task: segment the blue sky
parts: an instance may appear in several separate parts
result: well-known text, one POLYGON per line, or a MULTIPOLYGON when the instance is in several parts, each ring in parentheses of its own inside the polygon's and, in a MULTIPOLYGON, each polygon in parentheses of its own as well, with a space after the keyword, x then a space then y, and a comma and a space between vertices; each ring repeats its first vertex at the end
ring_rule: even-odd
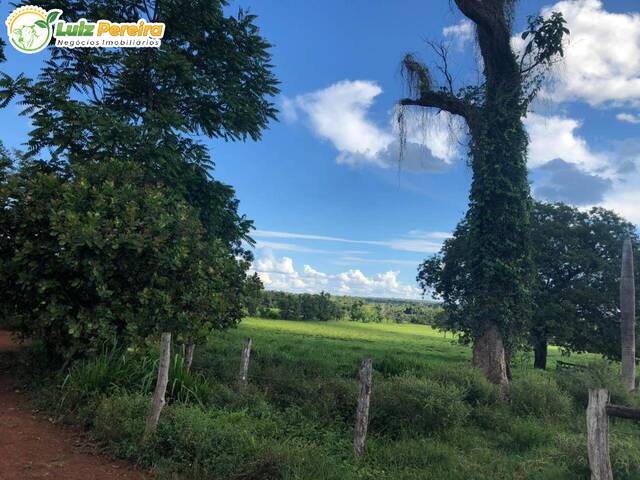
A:
MULTIPOLYGON (((472 29, 448 1, 345 1, 243 0, 231 3, 230 12, 243 7, 258 15, 257 24, 273 46, 273 64, 283 92, 276 100, 281 111, 280 121, 272 123, 260 142, 230 143, 207 141, 217 165, 214 176, 236 187, 242 211, 255 221, 257 246, 254 266, 270 289, 397 297, 419 297, 414 278, 418 263, 436 250, 465 213, 471 174, 466 162, 464 128, 444 114, 423 116, 408 113, 408 149, 402 163, 398 163, 397 134, 393 127, 394 105, 404 93, 398 65, 404 53, 411 52, 428 62, 434 60, 424 40, 448 41, 453 74, 460 85, 476 82, 479 70, 472 29)), ((601 205, 612 208, 638 224, 640 220, 640 10, 637 1, 570 0, 556 3, 525 0, 518 4, 515 31, 522 30, 527 14, 562 10, 571 31, 564 64, 559 65, 525 122, 531 138, 529 158, 530 176, 534 197, 582 206, 601 205)), ((0 113, 0 141, 15 148, 27 137, 28 119, 17 117, 18 107, 14 104, 0 113)), ((10 49, 1 71, 35 73, 46 54, 26 56, 10 49)), ((3 1, 0 11, 4 18, 11 8, 3 1)))

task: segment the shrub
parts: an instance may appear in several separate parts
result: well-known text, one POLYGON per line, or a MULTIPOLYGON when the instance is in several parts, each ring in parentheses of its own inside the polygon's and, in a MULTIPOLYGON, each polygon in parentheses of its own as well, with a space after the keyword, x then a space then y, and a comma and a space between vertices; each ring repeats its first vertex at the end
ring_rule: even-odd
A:
POLYGON ((519 415, 530 415, 545 418, 555 418, 568 416, 572 409, 572 403, 570 398, 565 392, 561 390, 552 376, 543 372, 524 372, 513 380, 510 386, 508 395, 510 404, 514 412, 519 415))
POLYGON ((256 436, 256 420, 243 412, 204 411, 198 407, 177 404, 168 408, 163 413, 153 440, 148 446, 148 455, 153 457, 159 467, 182 473, 189 473, 188 478, 231 478, 241 471, 242 467, 258 455, 259 442, 256 436))
POLYGON ((512 418, 506 429, 502 431, 502 435, 497 436, 500 445, 503 449, 518 452, 523 452, 540 446, 547 445, 552 441, 553 435, 553 429, 536 419, 530 418, 512 418))
POLYGON ((491 405, 497 403, 501 398, 500 388, 488 382, 480 370, 467 364, 441 364, 436 367, 429 373, 429 377, 440 382, 453 384, 460 388, 463 393, 465 401, 474 406, 485 404, 491 405))
POLYGON ((612 403, 630 406, 640 406, 640 400, 632 393, 628 389, 621 381, 619 370, 619 366, 611 364, 610 362, 601 361, 591 363, 584 369, 575 369, 559 371, 554 375, 561 388, 571 396, 574 401, 577 408, 582 411, 587 408, 588 400, 588 390, 591 388, 606 388, 610 393, 612 403))
POLYGON ((638 440, 636 432, 626 435, 612 432, 609 439, 611 454, 610 454, 614 479, 636 479, 640 478, 640 443, 638 440))
POLYGON ((464 423, 470 412, 470 408, 464 401, 464 392, 458 387, 454 385, 446 385, 436 381, 405 375, 378 382, 372 394, 371 415, 371 432, 386 433, 393 436, 412 435, 421 435, 439 432, 464 423))
POLYGON ((243 236, 232 223, 222 236, 211 238, 196 209, 185 201, 178 192, 158 183, 153 183, 137 162, 119 159, 70 165, 67 169, 54 162, 24 161, 8 182, 0 184, 0 201, 7 210, 0 220, 6 233, 0 280, 0 304, 4 305, 2 313, 16 320, 20 334, 44 341, 51 359, 61 361, 96 354, 105 340, 116 338, 126 346, 163 331, 194 336, 204 335, 211 330, 235 325, 241 318, 242 289, 249 263, 240 248, 229 248, 233 243, 239 245, 243 236))
POLYGON ((103 399, 98 405, 93 422, 93 435, 97 440, 107 443, 111 451, 118 456, 126 458, 135 458, 139 453, 139 444, 144 432, 146 419, 150 409, 150 398, 139 394, 124 394, 103 399))

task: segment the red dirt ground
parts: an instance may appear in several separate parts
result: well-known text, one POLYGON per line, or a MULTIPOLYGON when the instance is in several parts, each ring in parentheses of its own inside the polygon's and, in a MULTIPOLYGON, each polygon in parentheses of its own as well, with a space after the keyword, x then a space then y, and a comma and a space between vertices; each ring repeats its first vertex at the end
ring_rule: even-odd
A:
MULTIPOLYGON (((27 396, 15 389, 14 380, 8 371, 0 366, 0 480, 22 480, 39 479, 62 480, 150 480, 150 476, 136 470, 126 462, 112 461, 93 453, 94 448, 78 430, 54 424, 32 410, 27 396)), ((9 332, 0 331, 0 352, 14 351, 20 348, 12 341, 9 332)))

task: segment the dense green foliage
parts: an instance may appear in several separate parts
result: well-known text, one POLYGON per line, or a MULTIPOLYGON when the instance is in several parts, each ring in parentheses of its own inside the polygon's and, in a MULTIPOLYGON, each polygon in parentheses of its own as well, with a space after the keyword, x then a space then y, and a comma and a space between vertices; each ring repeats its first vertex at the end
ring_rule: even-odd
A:
POLYGON ((168 24, 161 48, 50 48, 37 78, 1 76, 0 81, 0 106, 5 107, 16 99, 32 125, 24 160, 13 165, 3 154, 0 223, 0 273, 3 285, 0 303, 23 334, 46 340, 50 350, 67 358, 90 353, 103 341, 116 334, 124 344, 168 329, 176 335, 197 337, 238 322, 242 315, 244 299, 260 284, 256 277, 245 283, 252 255, 249 250, 251 222, 239 213, 234 189, 211 178, 212 160, 200 136, 228 140, 258 138, 276 112, 271 98, 278 92, 270 63, 269 45, 260 35, 252 14, 226 15, 224 0, 191 1, 66 0, 39 2, 40 8, 61 8, 67 20, 108 18, 113 21, 130 21, 143 18, 168 24))
POLYGON ((328 293, 322 292, 319 294, 296 294, 284 292, 272 291, 258 291, 259 299, 256 303, 253 309, 249 310, 249 315, 258 315, 267 318, 283 318, 289 320, 325 321, 338 319, 341 315, 340 309, 328 293))
MULTIPOLYGON (((368 479, 500 480, 533 479, 576 480, 588 477, 584 413, 588 387, 603 386, 611 390, 613 402, 633 406, 640 403, 618 380, 617 367, 588 356, 576 356, 572 361, 592 365, 586 369, 532 371, 526 358, 514 358, 514 379, 506 397, 467 363, 471 351, 427 326, 338 322, 300 322, 247 319, 238 328, 212 336, 206 346, 197 350, 191 374, 182 370, 180 349, 170 376, 169 404, 162 414, 157 432, 147 445, 140 444, 149 402, 148 363, 154 363, 157 352, 143 350, 119 355, 109 349, 95 359, 79 363, 68 375, 63 385, 40 391, 40 400, 57 404, 68 419, 81 421, 110 453, 154 467, 160 478, 279 479, 321 480, 368 479), (352 460, 352 440, 357 393, 357 370, 362 357, 372 356, 374 369, 370 426, 365 455, 357 464, 352 460), (243 340, 248 335, 254 339, 247 390, 237 391, 235 384, 243 340)), ((640 444, 637 426, 627 420, 611 421, 611 453, 615 479, 630 480, 640 476, 640 444)), ((560 358, 558 349, 551 350, 551 363, 560 358)))
MULTIPOLYGON (((611 358, 620 358, 619 281, 622 246, 623 239, 630 235, 637 242, 635 227, 612 212, 601 208, 594 208, 587 212, 562 204, 550 204, 535 202, 532 212, 533 256, 536 274, 533 290, 535 308, 528 323, 526 341, 536 349, 537 366, 544 368, 544 357, 549 342, 572 351, 586 351, 603 354, 611 358)), ((467 223, 463 221, 457 227, 452 238, 446 240, 440 253, 426 260, 420 267, 418 278, 423 289, 432 288, 435 295, 441 298, 447 315, 442 317, 440 326, 456 332, 469 332, 474 326, 469 324, 466 312, 470 308, 468 290, 473 281, 469 269, 468 248, 471 240, 467 223)))
POLYGON ((1 296, 6 314, 13 317, 21 333, 45 340, 52 353, 67 357, 91 354, 105 339, 116 338, 125 346, 162 330, 193 337, 205 336, 211 329, 233 325, 242 314, 239 310, 247 261, 238 261, 221 242, 208 239, 194 209, 171 190, 145 181, 142 168, 130 161, 104 161, 91 165, 75 165, 66 171, 40 162, 25 162, 17 172, 9 173, 2 185, 2 234, 3 246, 1 296))
POLYGON ((286 292, 253 289, 248 311, 249 315, 276 319, 283 318, 289 320, 324 321, 341 319, 366 323, 411 323, 431 325, 437 323, 438 316, 442 315, 442 310, 438 305, 420 301, 389 299, 363 298, 343 296, 331 296, 327 293, 323 292, 319 294, 298 294, 286 292))

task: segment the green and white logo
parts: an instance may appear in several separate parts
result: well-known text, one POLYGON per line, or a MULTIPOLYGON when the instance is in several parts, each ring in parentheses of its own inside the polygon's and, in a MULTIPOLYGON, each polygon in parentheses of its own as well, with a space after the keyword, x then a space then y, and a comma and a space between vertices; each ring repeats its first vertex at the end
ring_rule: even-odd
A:
POLYGON ((5 22, 9 40, 12 46, 21 52, 31 54, 39 52, 46 48, 49 44, 53 35, 54 26, 56 21, 62 13, 62 10, 54 9, 48 11, 36 6, 29 5, 15 9, 9 16, 5 22))

